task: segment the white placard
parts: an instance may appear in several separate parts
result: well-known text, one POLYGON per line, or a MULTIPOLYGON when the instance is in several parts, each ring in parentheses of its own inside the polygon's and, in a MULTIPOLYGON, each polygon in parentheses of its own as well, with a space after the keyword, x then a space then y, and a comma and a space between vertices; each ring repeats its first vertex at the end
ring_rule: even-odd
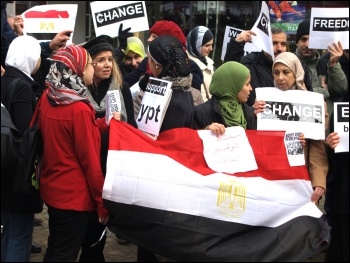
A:
MULTIPOLYGON (((244 30, 228 26, 226 26, 223 43, 221 56, 221 60, 224 61, 225 56, 227 49, 227 44, 230 42, 231 38, 235 38, 244 30)), ((262 49, 258 47, 253 44, 248 42, 244 46, 244 55, 248 54, 248 53, 257 51, 261 51, 262 49)))
POLYGON ((198 133, 203 142, 203 153, 208 167, 217 172, 235 173, 255 170, 258 168, 253 151, 243 127, 237 126, 235 127, 230 127, 225 129, 225 133, 221 137, 216 137, 211 131, 205 130, 199 130, 198 133))
POLYGON ((108 91, 106 97, 107 95, 106 102, 106 113, 105 117, 107 125, 109 126, 110 121, 113 116, 112 112, 121 112, 121 107, 120 90, 111 90, 113 91, 108 91))
POLYGON ((123 29, 131 27, 130 32, 136 32, 145 31, 149 30, 149 27, 145 2, 143 1, 96 1, 90 3, 92 16, 95 30, 97 36, 103 35, 107 35, 113 38, 118 36, 118 32, 120 24, 123 23, 123 29))
POLYGON ((325 111, 323 95, 319 93, 300 90, 291 90, 283 91, 274 87, 265 87, 261 88, 256 88, 256 99, 266 101, 266 107, 264 112, 257 114, 257 130, 267 130, 298 131, 304 133, 305 138, 308 138, 318 140, 318 139, 325 140, 325 111))
POLYGON ((268 7, 265 1, 263 1, 259 17, 258 18, 251 30, 256 33, 256 36, 252 36, 252 43, 266 52, 271 55, 272 59, 274 58, 273 46, 272 41, 272 37, 270 20, 269 11, 268 7))
POLYGON ((335 148, 335 152, 349 152, 349 104, 348 102, 346 103, 334 103, 334 131, 337 132, 340 137, 340 142, 335 148))
POLYGON ((343 49, 349 49, 349 8, 311 8, 310 30, 309 37, 309 48, 318 49, 327 49, 330 44, 336 41, 341 41, 343 49))
MULTIPOLYGON (((50 41, 54 38, 56 34, 63 31, 68 30, 74 31, 75 23, 77 14, 78 4, 58 4, 56 5, 43 5, 35 6, 27 10, 21 15, 23 19, 24 25, 23 33, 34 37, 40 41, 50 41)), ((72 42, 74 32, 70 35, 70 40, 66 42, 68 47, 72 42)))
POLYGON ((159 134, 160 129, 167 109, 172 95, 171 82, 164 80, 150 77, 149 82, 144 93, 138 115, 136 119, 138 129, 144 132, 153 139, 156 140, 159 134))

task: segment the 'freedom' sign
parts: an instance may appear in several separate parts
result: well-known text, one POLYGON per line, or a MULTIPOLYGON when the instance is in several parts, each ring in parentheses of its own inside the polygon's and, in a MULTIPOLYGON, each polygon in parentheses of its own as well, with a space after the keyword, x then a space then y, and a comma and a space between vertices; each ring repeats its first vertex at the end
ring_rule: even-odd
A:
POLYGON ((123 23, 123 28, 131 27, 131 32, 145 31, 149 29, 147 14, 145 5, 144 1, 102 1, 90 2, 90 4, 96 36, 103 35, 107 35, 113 38, 118 36, 118 31, 120 23, 123 23))
POLYGON ((340 41, 342 43, 343 49, 349 49, 349 8, 312 8, 311 11, 310 27, 309 42, 309 47, 315 49, 327 49, 330 44, 336 41, 340 41))

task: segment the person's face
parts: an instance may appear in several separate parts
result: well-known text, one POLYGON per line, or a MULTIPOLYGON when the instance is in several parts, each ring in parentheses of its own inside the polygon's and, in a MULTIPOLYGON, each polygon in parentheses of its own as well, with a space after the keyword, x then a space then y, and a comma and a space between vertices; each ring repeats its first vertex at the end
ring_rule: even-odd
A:
POLYGON ((247 79, 243 86, 243 87, 237 95, 237 99, 239 103, 246 103, 252 90, 251 83, 250 85, 251 75, 249 74, 247 79))
POLYGON ((287 36, 282 32, 281 33, 273 34, 272 35, 272 39, 274 55, 275 57, 279 54, 287 51, 287 36))
POLYGON ((213 47, 213 40, 210 40, 210 41, 206 43, 206 44, 201 47, 201 56, 204 57, 208 56, 211 51, 213 50, 212 45, 213 47))
POLYGON ((94 72, 94 68, 92 64, 92 60, 90 56, 88 58, 88 62, 86 66, 84 71, 83 72, 83 80, 85 85, 91 85, 93 84, 94 72))
POLYGON ((291 69, 285 65, 281 63, 277 63, 274 65, 273 74, 274 80, 278 88, 284 91, 291 89, 294 85, 295 86, 296 79, 291 69))
POLYGON ((158 77, 160 74, 162 70, 162 66, 158 64, 156 64, 156 63, 152 58, 149 52, 148 54, 148 61, 149 67, 151 71, 153 76, 156 77, 158 77))
POLYGON ((317 50, 318 49, 309 49, 308 44, 309 46, 309 35, 303 35, 296 44, 297 48, 297 50, 299 53, 301 55, 306 58, 311 58, 315 57, 317 50))
POLYGON ((132 70, 135 69, 137 69, 143 60, 143 58, 138 54, 131 51, 129 51, 125 57, 124 60, 124 65, 128 68, 132 70))
POLYGON ((148 39, 147 42, 150 43, 156 38, 159 36, 157 35, 153 33, 152 33, 148 39))
POLYGON ((95 84, 99 83, 102 80, 107 79, 111 76, 113 65, 113 55, 111 51, 103 51, 99 53, 93 58, 93 62, 97 63, 94 69, 95 69, 94 74, 94 80, 95 84))

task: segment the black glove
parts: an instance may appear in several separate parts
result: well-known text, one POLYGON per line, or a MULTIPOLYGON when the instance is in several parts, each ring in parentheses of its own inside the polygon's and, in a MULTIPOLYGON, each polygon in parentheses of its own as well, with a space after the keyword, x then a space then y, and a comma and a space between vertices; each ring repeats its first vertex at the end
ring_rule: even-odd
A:
POLYGON ((127 46, 127 38, 133 36, 133 33, 130 33, 131 27, 127 28, 128 29, 123 30, 123 23, 121 23, 119 28, 118 35, 119 44, 119 48, 125 50, 127 46))
POLYGON ((146 88, 149 81, 150 74, 146 73, 141 79, 139 82, 139 86, 142 91, 146 91, 146 88))

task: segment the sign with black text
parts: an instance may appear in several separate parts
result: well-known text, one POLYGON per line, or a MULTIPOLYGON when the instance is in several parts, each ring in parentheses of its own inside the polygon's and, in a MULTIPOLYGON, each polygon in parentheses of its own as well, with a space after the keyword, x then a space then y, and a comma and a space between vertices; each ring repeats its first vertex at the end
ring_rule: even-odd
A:
POLYGON ((334 103, 334 131, 337 132, 340 137, 340 142, 335 148, 335 152, 349 152, 349 103, 342 103, 338 102, 340 103, 334 103))
POLYGON ((139 112, 136 121, 139 129, 155 140, 157 139, 164 117, 170 101, 172 95, 171 82, 164 80, 150 77, 150 79, 143 96, 139 112))
POLYGON ((113 38, 118 36, 118 31, 120 23, 123 23, 123 29, 131 27, 130 32, 137 32, 150 30, 149 29, 147 14, 145 3, 144 1, 96 1, 90 3, 92 16, 95 30, 97 36, 103 35, 107 35, 113 38))
POLYGON ((325 140, 325 112, 323 94, 301 90, 291 90, 283 91, 274 87, 266 87, 262 88, 256 88, 256 99, 266 101, 266 107, 264 112, 257 114, 257 130, 273 130, 294 131, 303 132, 306 138, 318 140, 325 140))
MULTIPOLYGON (((227 49, 227 45, 230 41, 232 37, 234 39, 244 30, 236 28, 228 26, 226 26, 223 43, 221 56, 221 60, 224 61, 225 56, 227 49)), ((245 55, 252 52, 258 51, 258 52, 262 50, 262 49, 258 47, 253 44, 248 42, 244 46, 244 55, 245 55)))
POLYGON ((336 41, 341 41, 343 49, 349 49, 349 8, 311 8, 311 12, 309 42, 309 48, 318 49, 327 49, 330 44, 336 41))
POLYGON ((106 121, 106 124, 109 125, 110 121, 113 116, 112 112, 121 112, 121 107, 120 90, 111 90, 113 91, 108 91, 106 97, 107 95, 106 108, 106 113, 105 117, 106 121))

